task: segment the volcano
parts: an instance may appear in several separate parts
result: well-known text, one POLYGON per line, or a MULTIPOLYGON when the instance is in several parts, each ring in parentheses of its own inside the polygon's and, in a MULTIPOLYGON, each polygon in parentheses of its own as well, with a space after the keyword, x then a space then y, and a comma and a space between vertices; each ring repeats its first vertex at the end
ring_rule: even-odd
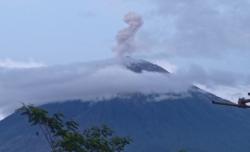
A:
POLYGON ((166 73, 170 73, 167 70, 157 65, 147 61, 143 60, 136 60, 130 57, 126 57, 121 60, 122 65, 123 65, 130 70, 137 73, 142 73, 144 71, 151 72, 166 73))
MULTIPOLYGON (((147 94, 139 92, 129 93, 121 93, 109 98, 99 98, 94 101, 81 99, 75 100, 76 99, 55 102, 43 105, 41 106, 51 112, 62 112, 67 118, 77 120, 83 128, 100 125, 104 124, 115 130, 116 134, 124 136, 128 136, 133 139, 133 143, 127 147, 126 151, 131 152, 176 152, 180 150, 185 150, 188 152, 246 152, 250 150, 250 133, 247 132, 250 130, 250 111, 238 108, 219 106, 212 104, 211 100, 223 101, 223 99, 192 85, 185 93, 176 93, 172 92, 158 93, 149 93, 147 94)), ((48 152, 49 148, 44 139, 36 134, 40 128, 32 127, 28 124, 27 120, 17 113, 13 113, 0 122, 0 152, 48 152)), ((145 72, 157 73, 165 75, 171 75, 167 70, 155 64, 142 60, 135 60, 131 58, 125 58, 120 64, 128 70, 138 74, 145 72)))

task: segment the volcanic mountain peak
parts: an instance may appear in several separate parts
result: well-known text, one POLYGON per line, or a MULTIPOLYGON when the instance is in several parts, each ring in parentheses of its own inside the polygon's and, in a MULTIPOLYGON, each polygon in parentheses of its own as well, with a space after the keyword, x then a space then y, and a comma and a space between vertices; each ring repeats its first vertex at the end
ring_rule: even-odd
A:
POLYGON ((138 73, 142 73, 144 71, 151 72, 168 73, 170 73, 167 70, 157 65, 152 63, 145 60, 137 59, 132 58, 128 56, 121 58, 121 60, 122 64, 126 66, 126 68, 127 68, 132 71, 138 73))

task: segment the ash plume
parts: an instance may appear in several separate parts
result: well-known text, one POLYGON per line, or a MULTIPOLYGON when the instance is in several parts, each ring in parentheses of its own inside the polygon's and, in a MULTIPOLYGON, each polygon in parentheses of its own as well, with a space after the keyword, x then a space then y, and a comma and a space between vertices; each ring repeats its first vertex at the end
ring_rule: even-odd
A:
POLYGON ((129 12, 128 14, 124 16, 124 22, 128 24, 128 27, 125 28, 121 30, 117 33, 116 38, 117 43, 113 50, 117 55, 119 57, 121 57, 127 54, 130 54, 136 51, 136 48, 135 35, 140 28, 143 24, 143 21, 141 16, 133 12, 129 12))

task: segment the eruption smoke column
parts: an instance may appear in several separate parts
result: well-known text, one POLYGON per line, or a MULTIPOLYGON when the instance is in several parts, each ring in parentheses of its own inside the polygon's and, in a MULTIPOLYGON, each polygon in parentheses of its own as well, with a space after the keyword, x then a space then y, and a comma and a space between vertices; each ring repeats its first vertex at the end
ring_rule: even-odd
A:
POLYGON ((141 17, 137 14, 133 12, 129 12, 128 14, 124 16, 124 22, 128 24, 129 26, 126 28, 125 28, 118 32, 117 36, 116 37, 117 44, 116 45, 113 49, 114 52, 116 52, 118 57, 121 57, 125 55, 123 54, 130 54, 136 51, 136 45, 135 40, 134 38, 136 33, 143 24, 143 21, 141 17))

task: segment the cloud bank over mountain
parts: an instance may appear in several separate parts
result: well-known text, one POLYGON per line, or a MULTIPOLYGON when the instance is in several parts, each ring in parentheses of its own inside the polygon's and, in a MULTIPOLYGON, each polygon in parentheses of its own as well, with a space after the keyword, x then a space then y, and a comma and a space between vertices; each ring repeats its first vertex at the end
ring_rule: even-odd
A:
POLYGON ((191 85, 190 82, 174 74, 168 74, 153 72, 136 73, 129 70, 116 59, 112 59, 110 60, 101 61, 90 63, 83 63, 60 66, 44 67, 24 69, 12 69, 4 68, 0 69, 0 97, 1 95, 0 104, 2 113, 8 113, 21 105, 21 103, 43 104, 49 102, 70 100, 71 99, 93 99, 114 96, 118 94, 129 93, 137 93, 135 92, 147 93, 186 92, 191 85))
MULTIPOLYGON (((222 95, 228 94, 228 92, 223 92, 215 87, 220 86, 226 88, 226 87, 239 86, 246 83, 248 81, 239 81, 238 75, 225 71, 226 72, 216 71, 206 71, 198 66, 194 66, 187 69, 178 69, 173 73, 148 72, 136 73, 128 69, 125 65, 140 62, 140 60, 132 60, 131 63, 127 62, 126 64, 120 58, 86 63, 79 63, 67 65, 49 66, 26 68, 28 67, 18 68, 0 68, 0 107, 1 105, 0 114, 4 115, 8 114, 17 108, 21 106, 21 103, 29 103, 39 105, 44 104, 49 102, 62 101, 74 99, 94 100, 96 99, 113 97, 119 94, 140 93, 148 94, 149 93, 186 93, 189 88, 194 84, 205 85, 205 87, 201 87, 208 90, 215 89, 222 95)), ((173 65, 167 65, 167 67, 173 68, 173 65)))

